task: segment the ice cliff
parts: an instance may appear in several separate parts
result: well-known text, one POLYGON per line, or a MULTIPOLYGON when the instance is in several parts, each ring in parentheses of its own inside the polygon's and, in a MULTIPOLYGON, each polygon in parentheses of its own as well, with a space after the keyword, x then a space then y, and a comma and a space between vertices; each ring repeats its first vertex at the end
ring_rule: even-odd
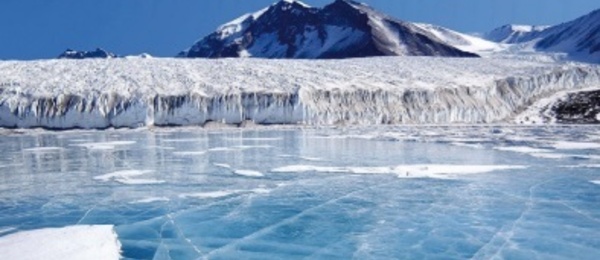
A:
POLYGON ((249 121, 261 124, 298 124, 321 125, 346 124, 404 124, 491 123, 511 120, 535 101, 561 91, 600 87, 600 70, 597 66, 580 64, 563 64, 501 59, 473 59, 417 57, 388 57, 363 59, 311 61, 301 60, 226 59, 218 60, 144 59, 90 60, 0 61, 0 127, 40 127, 61 129, 76 128, 96 128, 177 125, 201 125, 211 122, 238 124, 249 121))

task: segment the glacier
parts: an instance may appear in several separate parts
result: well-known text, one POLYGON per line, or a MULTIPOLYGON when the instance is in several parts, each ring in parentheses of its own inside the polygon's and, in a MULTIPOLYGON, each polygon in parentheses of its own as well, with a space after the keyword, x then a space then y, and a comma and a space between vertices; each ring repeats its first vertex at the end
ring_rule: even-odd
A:
POLYGON ((35 128, 66 129, 77 128, 96 129, 128 127, 205 125, 212 122, 235 124, 367 125, 382 124, 433 124, 509 122, 537 101, 561 91, 596 88, 600 87, 600 69, 594 65, 575 63, 561 63, 530 60, 518 60, 502 57, 477 59, 416 57, 386 57, 377 58, 319 61, 246 59, 198 60, 159 58, 138 59, 84 60, 0 61, 0 126, 11 128, 35 128))

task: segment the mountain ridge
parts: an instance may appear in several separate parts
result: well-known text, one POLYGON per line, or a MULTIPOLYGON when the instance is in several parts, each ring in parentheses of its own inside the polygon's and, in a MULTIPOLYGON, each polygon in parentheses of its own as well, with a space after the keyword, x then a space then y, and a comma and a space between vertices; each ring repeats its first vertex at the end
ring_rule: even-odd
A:
POLYGON ((198 58, 251 57, 272 58, 325 59, 382 56, 436 56, 459 57, 477 57, 478 55, 447 44, 413 24, 390 17, 364 4, 347 0, 336 0, 332 3, 321 8, 311 7, 299 1, 282 0, 260 11, 242 16, 217 28, 217 30, 198 41, 190 48, 180 53, 178 57, 198 58))
POLYGON ((516 44, 519 48, 548 53, 562 53, 566 54, 568 59, 572 60, 596 63, 600 63, 600 8, 576 19, 552 26, 526 26, 506 25, 495 29, 485 35, 486 38, 495 42, 516 44))

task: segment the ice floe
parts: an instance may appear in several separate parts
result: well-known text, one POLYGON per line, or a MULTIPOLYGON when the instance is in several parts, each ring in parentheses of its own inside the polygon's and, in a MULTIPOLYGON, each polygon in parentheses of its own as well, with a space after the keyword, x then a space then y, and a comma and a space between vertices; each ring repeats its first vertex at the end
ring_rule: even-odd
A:
POLYGON ((93 259, 120 259, 121 245, 117 238, 117 235, 111 225, 106 225, 86 226, 83 225, 79 226, 71 226, 60 228, 49 228, 36 230, 24 231, 0 237, 0 258, 5 259, 35 260, 44 259, 78 260, 93 259))

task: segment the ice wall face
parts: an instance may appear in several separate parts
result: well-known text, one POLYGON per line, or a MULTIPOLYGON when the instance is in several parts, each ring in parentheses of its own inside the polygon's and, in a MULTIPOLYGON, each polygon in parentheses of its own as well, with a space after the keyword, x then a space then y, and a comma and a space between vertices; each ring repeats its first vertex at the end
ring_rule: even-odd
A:
POLYGON ((41 127, 61 129, 80 128, 136 127, 150 125, 201 125, 211 122, 238 124, 249 121, 261 124, 303 124, 322 125, 345 124, 394 124, 485 123, 509 120, 539 99, 563 90, 572 90, 600 86, 600 69, 589 65, 566 65, 497 59, 486 60, 409 57, 346 60, 340 61, 227 60, 195 60, 161 59, 6 62, 0 62, 0 127, 41 127))

